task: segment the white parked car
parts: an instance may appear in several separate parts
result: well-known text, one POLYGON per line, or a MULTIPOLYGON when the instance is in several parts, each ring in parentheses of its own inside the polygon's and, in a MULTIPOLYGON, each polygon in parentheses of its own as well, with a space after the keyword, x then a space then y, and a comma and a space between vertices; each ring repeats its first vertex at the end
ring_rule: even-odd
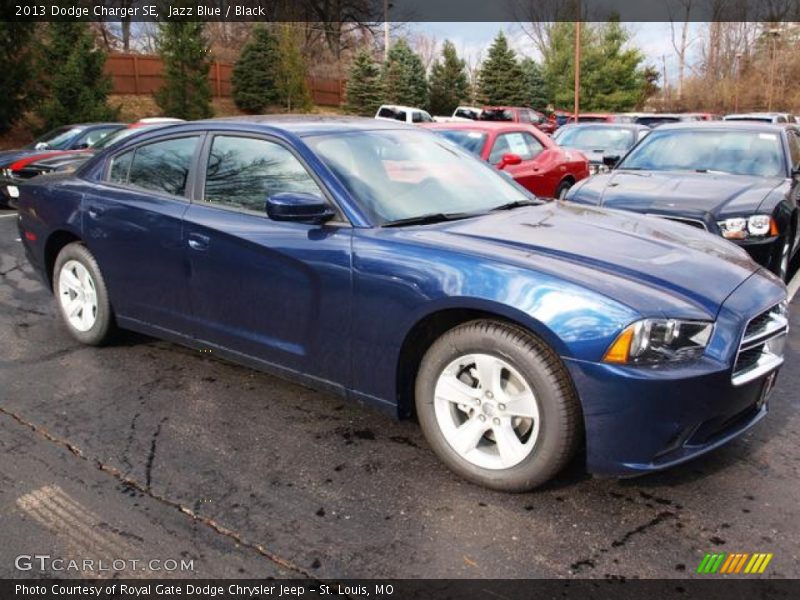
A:
POLYGON ((418 108, 398 105, 382 105, 378 110, 375 116, 376 119, 392 121, 400 121, 408 123, 428 123, 433 122, 433 119, 427 111, 418 108))

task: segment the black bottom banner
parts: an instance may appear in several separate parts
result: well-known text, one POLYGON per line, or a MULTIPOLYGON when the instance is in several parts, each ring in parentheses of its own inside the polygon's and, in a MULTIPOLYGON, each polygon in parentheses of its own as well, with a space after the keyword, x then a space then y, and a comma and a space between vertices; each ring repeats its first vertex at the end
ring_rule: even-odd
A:
POLYGON ((630 600, 643 598, 647 600, 731 600, 800 599, 800 580, 718 579, 656 580, 614 579, 610 580, 476 580, 472 579, 450 580, 358 580, 336 581, 312 580, 83 580, 72 579, 52 580, 0 580, 0 600, 81 600, 85 599, 116 600, 192 599, 247 600, 318 598, 354 599, 371 598, 379 600, 469 600, 473 599, 540 600, 630 600))

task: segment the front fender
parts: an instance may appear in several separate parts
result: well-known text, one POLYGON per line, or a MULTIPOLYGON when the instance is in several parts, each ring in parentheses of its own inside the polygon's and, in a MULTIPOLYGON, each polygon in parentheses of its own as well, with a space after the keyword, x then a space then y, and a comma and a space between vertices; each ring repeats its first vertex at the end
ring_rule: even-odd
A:
POLYGON ((355 236, 353 258, 354 288, 352 388, 358 392, 390 402, 396 402, 395 376, 404 340, 417 324, 436 312, 456 309, 469 310, 496 315, 517 323, 538 335, 563 357, 598 361, 620 330, 640 316, 636 311, 598 293, 551 275, 473 255, 442 251, 413 244, 396 243, 365 231, 355 236))

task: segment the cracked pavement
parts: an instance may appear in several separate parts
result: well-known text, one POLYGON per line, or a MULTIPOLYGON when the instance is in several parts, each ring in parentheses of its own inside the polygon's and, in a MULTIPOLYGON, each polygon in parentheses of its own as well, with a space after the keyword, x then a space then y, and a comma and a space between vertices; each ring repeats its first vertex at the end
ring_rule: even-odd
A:
POLYGON ((41 572, 14 570, 15 556, 34 553, 109 561, 116 558, 193 560, 192 572, 122 572, 124 576, 384 578, 445 577, 582 577, 613 578, 690 576, 706 552, 774 552, 766 577, 800 577, 800 510, 798 506, 800 374, 800 306, 795 302, 787 358, 771 400, 771 415, 747 435, 708 456, 666 472, 632 480, 590 479, 578 459, 544 490, 518 496, 492 492, 464 482, 446 470, 430 452, 414 422, 396 422, 354 404, 172 344, 128 333, 113 346, 99 349, 77 345, 59 322, 53 300, 25 262, 14 219, 0 210, 0 532, 0 577, 35 577, 41 572))

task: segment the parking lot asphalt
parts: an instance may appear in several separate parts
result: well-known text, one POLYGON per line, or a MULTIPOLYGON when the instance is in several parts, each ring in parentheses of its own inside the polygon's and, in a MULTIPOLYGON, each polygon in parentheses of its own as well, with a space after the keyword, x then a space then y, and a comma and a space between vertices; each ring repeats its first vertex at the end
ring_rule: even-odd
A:
POLYGON ((59 321, 53 300, 24 259, 13 213, 0 210, 0 529, 0 577, 42 576, 38 570, 20 571, 14 567, 18 555, 48 554, 67 558, 192 561, 190 572, 178 572, 125 566, 120 575, 216 577, 422 578, 427 577, 612 577, 691 577, 706 552, 774 552, 765 577, 800 577, 800 397, 800 306, 795 301, 787 358, 772 396, 769 417, 744 436, 704 458, 665 472, 625 481, 587 477, 579 457, 555 482, 536 492, 514 495, 492 492, 467 483, 447 471, 430 452, 415 422, 394 422, 366 408, 171 344, 129 333, 108 348, 83 347, 73 340, 59 321))

